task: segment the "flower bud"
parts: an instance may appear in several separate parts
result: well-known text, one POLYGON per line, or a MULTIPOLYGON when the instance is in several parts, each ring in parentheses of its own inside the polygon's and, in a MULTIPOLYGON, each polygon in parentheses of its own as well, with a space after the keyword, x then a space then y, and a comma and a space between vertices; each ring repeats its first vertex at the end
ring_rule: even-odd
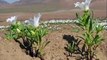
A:
POLYGON ((33 31, 30 32, 32 33, 30 34, 35 35, 35 32, 33 31))
POLYGON ((20 29, 17 29, 17 32, 20 33, 21 32, 20 29))

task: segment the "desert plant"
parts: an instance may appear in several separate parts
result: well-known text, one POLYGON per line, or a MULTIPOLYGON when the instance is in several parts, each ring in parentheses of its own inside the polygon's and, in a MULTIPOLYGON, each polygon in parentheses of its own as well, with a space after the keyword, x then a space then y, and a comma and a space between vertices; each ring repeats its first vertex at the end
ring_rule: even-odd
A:
POLYGON ((91 15, 89 10, 85 11, 84 12, 84 13, 82 17, 80 15, 79 17, 77 13, 78 21, 80 22, 76 23, 80 25, 79 26, 84 30, 83 37, 85 44, 86 48, 85 46, 86 52, 87 55, 85 55, 87 59, 88 60, 92 60, 94 57, 96 48, 97 48, 102 41, 103 40, 101 36, 100 37, 100 32, 104 30, 103 27, 103 26, 97 24, 96 21, 93 20, 93 18, 91 18, 91 15))
POLYGON ((8 39, 16 39, 20 38, 23 34, 22 35, 22 30, 24 30, 24 29, 23 25, 19 22, 15 22, 15 24, 11 24, 11 26, 6 30, 9 31, 6 35, 8 39))
POLYGON ((74 40, 68 44, 66 48, 68 52, 70 52, 69 56, 72 56, 73 53, 79 53, 80 52, 79 48, 80 49, 79 47, 81 40, 75 40, 74 42, 74 40))
POLYGON ((29 33, 27 34, 27 38, 31 41, 32 45, 32 47, 35 51, 35 56, 38 57, 42 58, 42 57, 45 53, 44 54, 44 49, 49 43, 49 41, 46 41, 42 40, 43 37, 48 34, 48 32, 47 28, 41 27, 37 27, 39 28, 35 28, 30 30, 28 28, 29 33))
MULTIPOLYGON (((91 0, 84 0, 86 1, 81 3, 79 2, 75 3, 75 7, 78 7, 82 9, 83 11, 84 9, 84 12, 82 16, 78 16, 80 15, 76 13, 77 19, 78 17, 78 22, 76 23, 79 27, 83 29, 83 36, 80 37, 85 41, 83 41, 84 43, 81 49, 78 50, 81 52, 81 56, 85 58, 87 60, 93 60, 93 57, 94 59, 96 49, 100 44, 103 40, 100 34, 104 29, 104 27, 100 25, 93 19, 93 15, 91 13, 91 9, 90 11, 89 7, 91 0)), ((75 48, 75 44, 74 43, 72 45, 68 46, 70 49, 69 48, 70 52, 74 52, 75 48)))
POLYGON ((44 48, 48 45, 49 41, 46 41, 42 40, 43 37, 48 34, 48 32, 47 28, 42 26, 43 27, 40 26, 36 27, 31 25, 27 25, 20 22, 16 22, 15 24, 11 24, 11 25, 8 29, 8 33, 5 35, 9 38, 11 38, 18 41, 18 39, 24 40, 23 41, 23 43, 22 44, 25 49, 29 50, 29 52, 28 53, 32 56, 34 56, 42 58, 42 57, 45 53, 44 52, 44 48), (35 49, 35 53, 34 51, 35 49))

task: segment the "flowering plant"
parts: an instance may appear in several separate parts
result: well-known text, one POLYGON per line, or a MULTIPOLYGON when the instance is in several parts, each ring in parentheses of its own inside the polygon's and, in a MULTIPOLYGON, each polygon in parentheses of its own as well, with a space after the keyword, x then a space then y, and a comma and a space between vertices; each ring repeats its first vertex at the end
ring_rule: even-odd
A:
MULTIPOLYGON (((22 23, 18 21, 15 22, 15 24, 11 24, 11 25, 8 29, 8 34, 6 34, 7 38, 10 39, 10 38, 16 40, 14 41, 20 42, 21 45, 25 48, 27 53, 28 53, 33 57, 34 56, 42 58, 45 53, 44 52, 44 48, 48 45, 49 41, 46 41, 42 40, 43 37, 48 34, 48 32, 47 28, 39 25, 39 23, 40 15, 36 16, 38 17, 34 17, 34 18, 33 22, 34 20, 33 25, 30 24, 26 25, 25 23, 22 23), (23 42, 19 41, 20 38, 23 42)), ((29 24, 31 22, 30 20, 29 24)))
MULTIPOLYGON (((78 46, 79 49, 78 49, 82 57, 84 57, 84 59, 89 60, 93 60, 94 56, 95 58, 95 53, 96 49, 100 44, 103 40, 102 36, 99 34, 104 30, 104 26, 100 25, 98 25, 96 21, 92 18, 91 13, 89 9, 89 7, 91 0, 85 0, 85 2, 79 3, 80 2, 75 3, 76 8, 77 7, 81 7, 79 8, 83 9, 84 13, 82 16, 79 16, 77 13, 76 15, 78 19, 77 25, 83 29, 83 36, 81 36, 84 43, 82 48, 81 48, 78 46)), ((74 46, 74 44, 69 45, 72 47, 72 45, 74 50, 77 46, 74 46)))

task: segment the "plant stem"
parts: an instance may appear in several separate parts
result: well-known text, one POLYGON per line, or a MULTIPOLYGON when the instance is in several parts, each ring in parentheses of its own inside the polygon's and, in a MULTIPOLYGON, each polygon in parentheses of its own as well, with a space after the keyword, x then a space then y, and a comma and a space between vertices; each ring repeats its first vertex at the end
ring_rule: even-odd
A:
POLYGON ((88 53, 87 56, 87 60, 92 60, 93 56, 92 51, 90 46, 88 46, 88 51, 87 49, 88 53))

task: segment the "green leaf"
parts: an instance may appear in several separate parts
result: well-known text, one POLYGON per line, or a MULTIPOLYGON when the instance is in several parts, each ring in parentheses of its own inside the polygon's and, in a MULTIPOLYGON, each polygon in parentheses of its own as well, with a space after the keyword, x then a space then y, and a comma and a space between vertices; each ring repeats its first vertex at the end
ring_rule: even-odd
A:
POLYGON ((89 32, 92 31, 92 27, 93 23, 91 19, 90 21, 89 28, 89 32))
POLYGON ((84 24, 86 27, 90 19, 90 15, 88 16, 87 17, 85 21, 84 20, 85 24, 84 24))
POLYGON ((85 41, 88 46, 92 46, 92 36, 90 34, 86 33, 85 34, 85 41))
POLYGON ((44 46, 42 48, 44 49, 50 42, 51 41, 44 41, 42 45, 44 46))
POLYGON ((97 44, 101 43, 103 39, 98 35, 97 34, 93 40, 93 44, 97 44))
POLYGON ((100 31, 104 30, 104 26, 98 25, 96 28, 97 33, 102 32, 100 31))

